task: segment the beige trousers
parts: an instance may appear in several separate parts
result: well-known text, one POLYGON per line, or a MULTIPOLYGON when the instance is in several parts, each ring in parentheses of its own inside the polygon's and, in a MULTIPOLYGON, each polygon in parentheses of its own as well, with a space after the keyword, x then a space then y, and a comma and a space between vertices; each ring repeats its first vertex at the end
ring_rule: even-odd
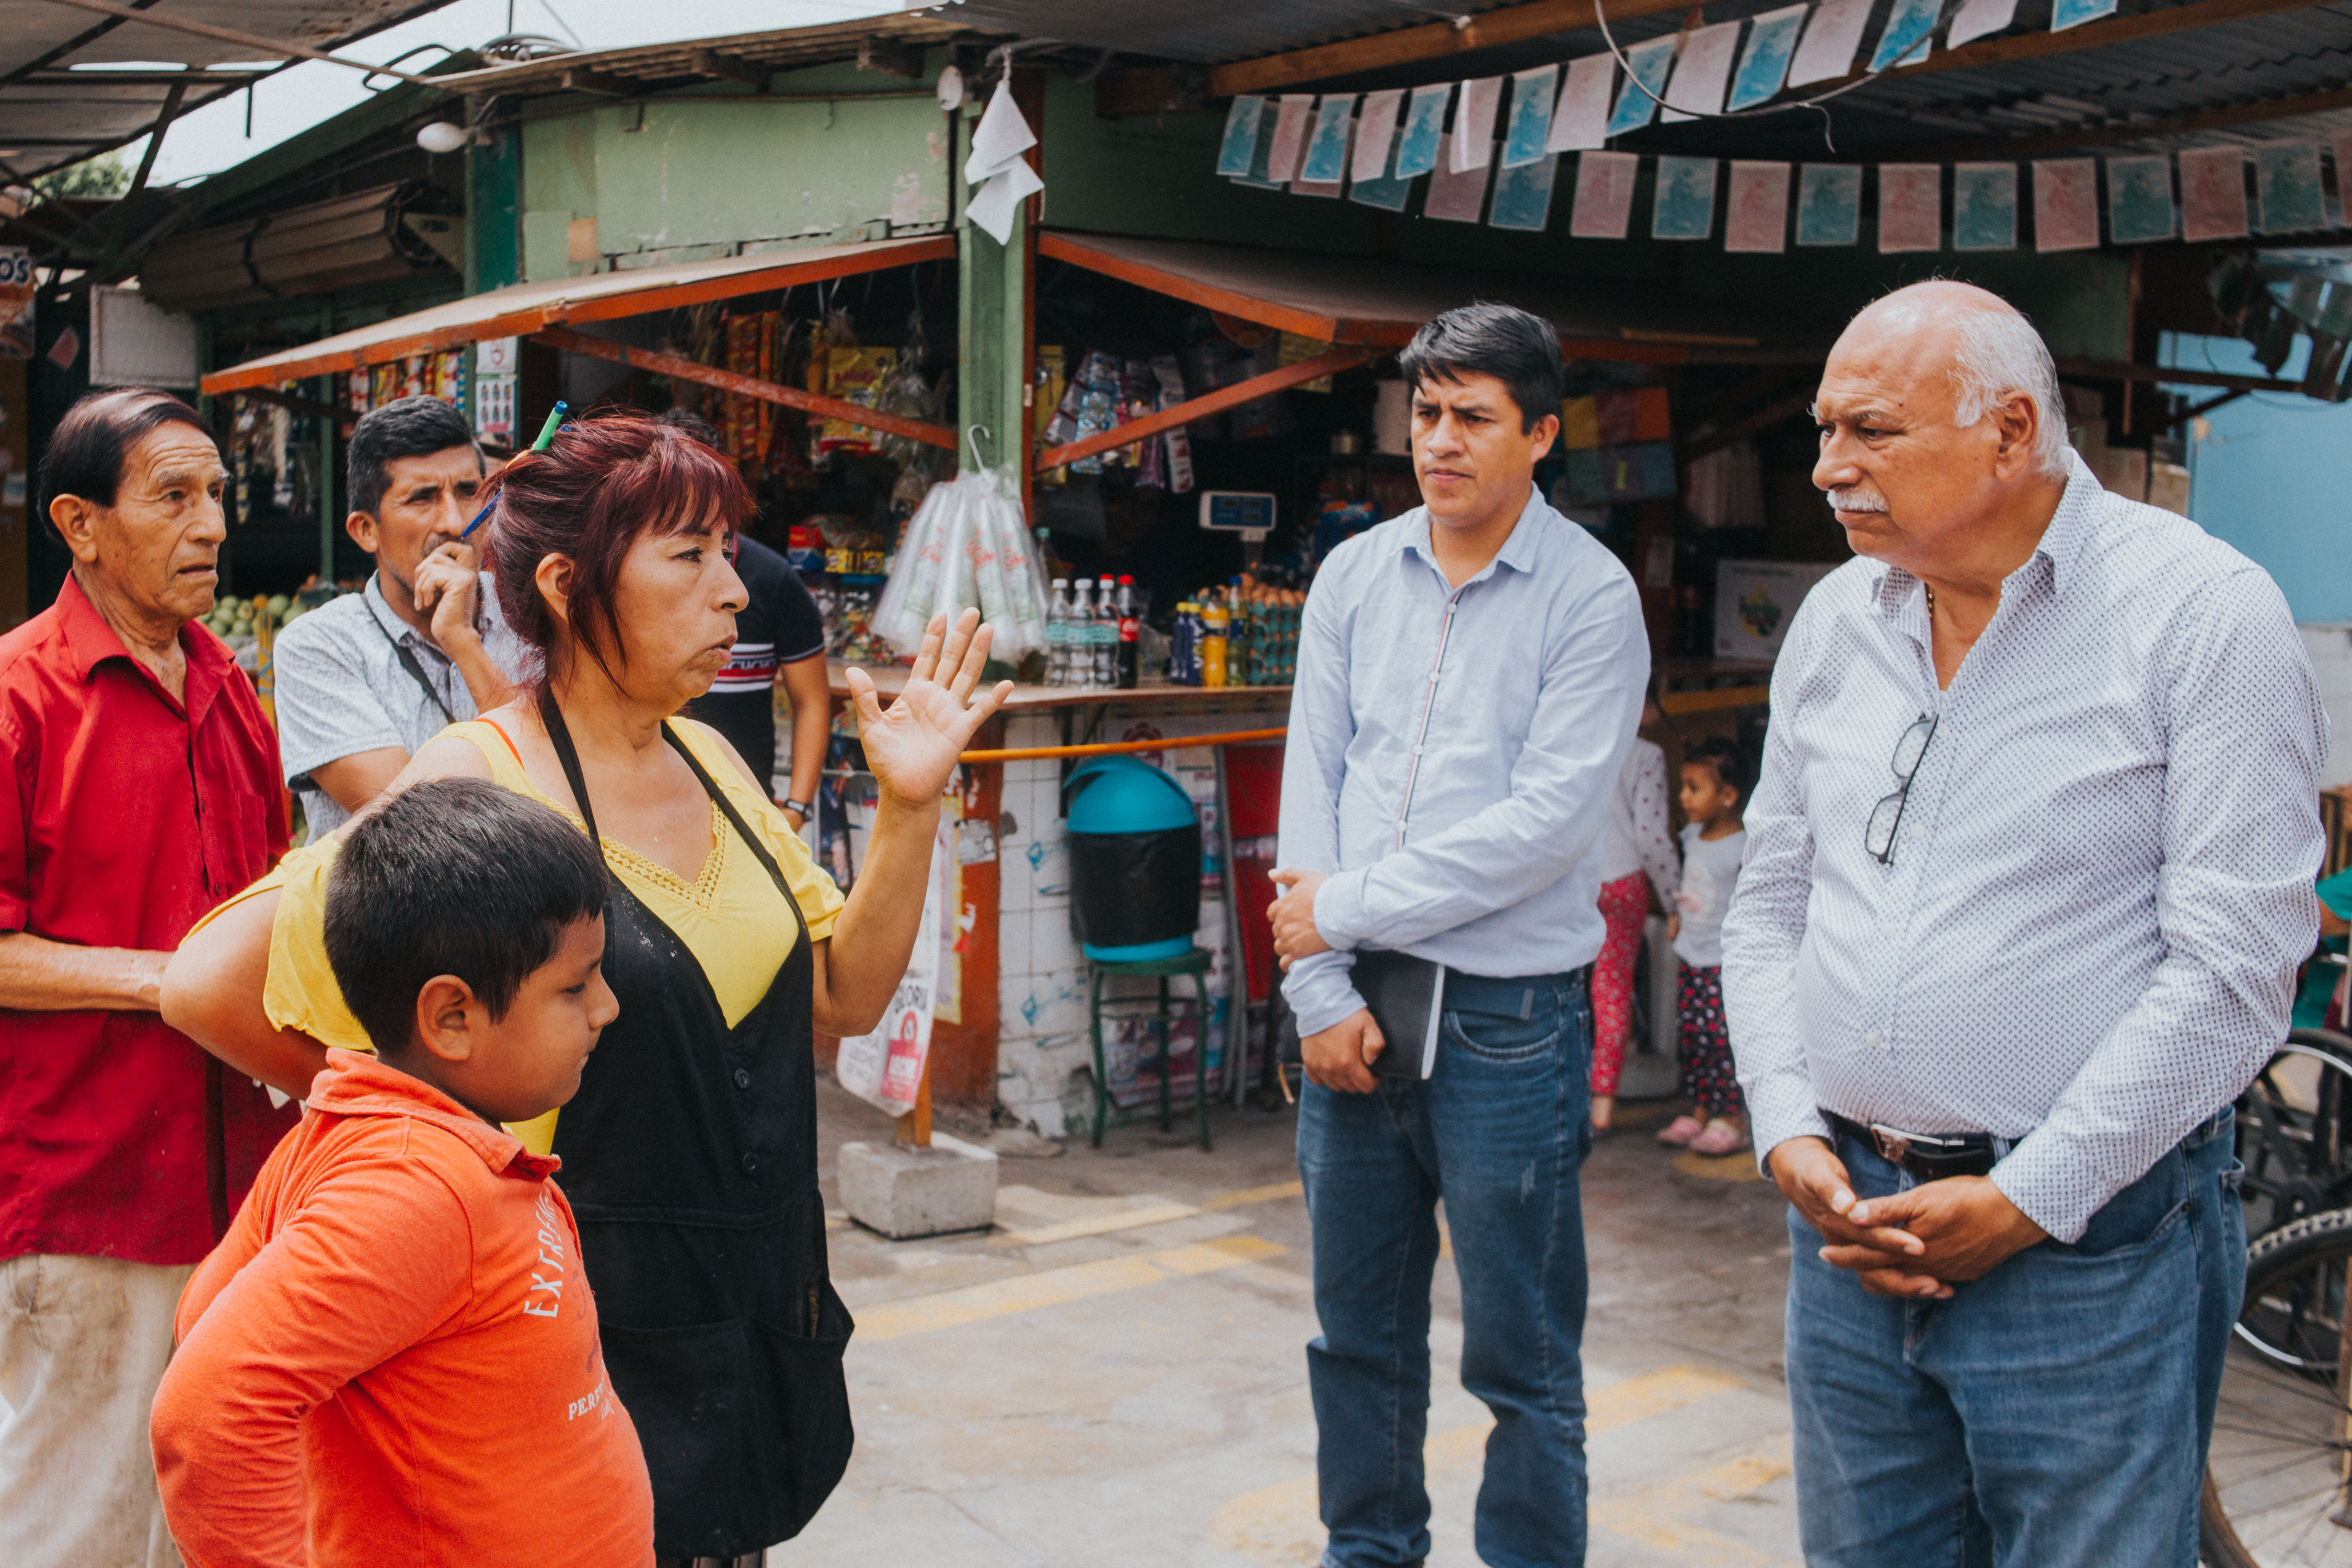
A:
POLYGON ((194 1266, 155 1266, 97 1258, 29 1254, 0 1262, 0 1563, 11 1568, 180 1568, 181 1558, 167 1531, 154 1478, 150 1438, 150 1407, 172 1352, 174 1309, 194 1266))

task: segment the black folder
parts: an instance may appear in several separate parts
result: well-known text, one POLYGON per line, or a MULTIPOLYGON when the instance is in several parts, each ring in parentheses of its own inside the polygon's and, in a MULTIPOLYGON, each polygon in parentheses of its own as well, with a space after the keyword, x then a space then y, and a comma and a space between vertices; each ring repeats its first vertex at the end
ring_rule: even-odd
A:
POLYGON ((1365 1002, 1387 1044, 1372 1066, 1377 1077, 1408 1079, 1427 1079, 1433 1070, 1443 1005, 1444 970, 1442 964, 1397 952, 1360 950, 1355 955, 1352 975, 1354 987, 1365 1002))

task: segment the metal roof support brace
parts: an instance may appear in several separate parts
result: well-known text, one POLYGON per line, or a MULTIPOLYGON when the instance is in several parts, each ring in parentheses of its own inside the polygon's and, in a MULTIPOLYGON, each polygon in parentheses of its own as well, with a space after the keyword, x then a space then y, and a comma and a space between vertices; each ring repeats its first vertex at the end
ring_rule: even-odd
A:
POLYGON ((431 79, 393 70, 347 59, 282 38, 272 38, 209 24, 179 19, 100 0, 47 0, 50 4, 63 5, 146 26, 178 31, 256 49, 260 54, 292 57, 334 64, 373 75, 388 75, 411 83, 436 85, 431 79))

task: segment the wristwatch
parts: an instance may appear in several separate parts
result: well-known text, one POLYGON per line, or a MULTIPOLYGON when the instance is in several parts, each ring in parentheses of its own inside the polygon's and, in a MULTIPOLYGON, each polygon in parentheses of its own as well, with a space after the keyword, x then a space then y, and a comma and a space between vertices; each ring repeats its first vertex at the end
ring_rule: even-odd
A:
POLYGON ((781 803, 782 809, 793 813, 804 823, 812 819, 814 815, 814 806, 813 803, 791 799, 786 799, 781 803))

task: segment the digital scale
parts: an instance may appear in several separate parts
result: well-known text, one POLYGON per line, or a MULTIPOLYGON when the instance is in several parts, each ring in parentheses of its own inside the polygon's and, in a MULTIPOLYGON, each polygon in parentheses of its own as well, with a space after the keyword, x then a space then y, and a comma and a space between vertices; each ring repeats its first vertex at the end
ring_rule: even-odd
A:
POLYGON ((1200 494, 1199 526, 1205 530, 1238 533, 1245 545, 1260 545, 1276 523, 1276 497, 1272 493, 1210 490, 1200 494))

